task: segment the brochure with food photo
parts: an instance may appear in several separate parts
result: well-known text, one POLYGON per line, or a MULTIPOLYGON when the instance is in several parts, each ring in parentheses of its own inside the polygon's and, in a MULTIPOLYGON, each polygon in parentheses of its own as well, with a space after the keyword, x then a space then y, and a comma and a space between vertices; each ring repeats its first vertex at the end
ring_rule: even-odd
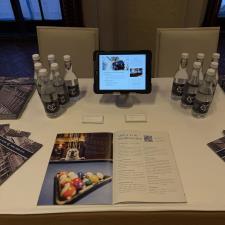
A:
POLYGON ((157 132, 121 131, 113 133, 80 133, 58 134, 55 141, 47 170, 38 201, 38 205, 55 205, 80 204, 84 205, 97 204, 113 204, 124 203, 147 202, 185 202, 185 196, 170 143, 168 133, 157 132))

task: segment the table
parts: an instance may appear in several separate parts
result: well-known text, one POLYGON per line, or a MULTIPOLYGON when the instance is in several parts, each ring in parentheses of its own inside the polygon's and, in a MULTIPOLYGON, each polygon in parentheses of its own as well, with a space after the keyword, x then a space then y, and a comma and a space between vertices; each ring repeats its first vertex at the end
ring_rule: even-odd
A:
POLYGON ((0 123, 10 123, 12 128, 31 132, 31 139, 43 144, 43 148, 33 156, 0 187, 0 224, 10 223, 15 224, 23 224, 27 223, 38 224, 72 224, 76 220, 76 224, 86 224, 88 219, 92 224, 117 223, 126 223, 129 219, 129 224, 135 224, 141 222, 145 224, 193 224, 209 223, 218 224, 225 219, 225 197, 224 193, 225 187, 225 163, 205 144, 222 136, 222 131, 225 127, 224 111, 225 93, 218 87, 215 94, 213 102, 208 115, 205 119, 197 119, 191 116, 191 112, 180 107, 180 103, 170 100, 170 95, 172 80, 168 78, 153 78, 152 83, 153 87, 151 95, 135 95, 135 105, 131 108, 119 108, 115 106, 113 96, 94 95, 92 89, 93 79, 81 79, 80 84, 82 92, 81 99, 64 113, 61 117, 54 119, 47 118, 38 95, 35 93, 20 120, 5 120, 0 123), (37 201, 48 163, 54 141, 57 133, 70 132, 116 131, 122 129, 131 129, 169 132, 174 152, 187 199, 187 203, 161 204, 144 204, 83 206, 36 206, 37 201), (104 115, 104 124, 82 124, 81 120, 82 116, 87 113, 104 115), (126 123, 124 117, 131 113, 145 113, 148 117, 148 123, 126 123))

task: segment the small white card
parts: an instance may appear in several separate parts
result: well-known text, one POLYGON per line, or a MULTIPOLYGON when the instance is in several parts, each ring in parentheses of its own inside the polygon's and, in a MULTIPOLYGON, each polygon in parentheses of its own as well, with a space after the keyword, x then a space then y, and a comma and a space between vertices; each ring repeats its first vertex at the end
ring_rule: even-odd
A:
POLYGON ((125 116, 125 121, 128 122, 147 122, 147 116, 144 114, 128 114, 126 115, 125 116))
POLYGON ((90 123, 99 124, 103 124, 104 122, 104 116, 102 115, 83 115, 82 118, 82 123, 90 123))

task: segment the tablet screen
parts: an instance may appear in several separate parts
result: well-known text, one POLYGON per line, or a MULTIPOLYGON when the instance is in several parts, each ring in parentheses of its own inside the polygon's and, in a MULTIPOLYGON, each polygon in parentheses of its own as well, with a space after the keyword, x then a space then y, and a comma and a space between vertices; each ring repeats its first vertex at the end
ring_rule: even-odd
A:
POLYGON ((95 51, 93 55, 94 65, 94 92, 98 94, 112 93, 116 92, 125 93, 130 93, 132 92, 146 94, 151 92, 151 50, 126 50, 124 51, 95 51))
POLYGON ((111 54, 104 54, 99 56, 99 66, 98 64, 99 70, 99 90, 109 91, 112 90, 119 90, 117 91, 124 90, 146 90, 146 54, 117 54, 119 55, 114 54, 110 55, 111 54))

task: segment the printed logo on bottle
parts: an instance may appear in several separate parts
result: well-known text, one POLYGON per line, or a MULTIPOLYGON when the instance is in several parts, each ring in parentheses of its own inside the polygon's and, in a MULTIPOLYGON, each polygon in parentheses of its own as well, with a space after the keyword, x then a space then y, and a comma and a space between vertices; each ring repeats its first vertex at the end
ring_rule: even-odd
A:
POLYGON ((75 97, 79 95, 79 87, 77 86, 68 86, 68 90, 70 98, 71 97, 75 97))
POLYGON ((195 94, 185 94, 187 95, 183 95, 181 100, 182 102, 183 103, 187 105, 193 105, 194 100, 195 98, 195 94))
POLYGON ((47 102, 49 103, 45 103, 45 106, 46 112, 50 113, 54 113, 58 111, 59 107, 58 102, 47 102))
POLYGON ((58 100, 60 105, 63 105, 67 103, 69 99, 67 97, 65 94, 58 94, 58 100))
POLYGON ((208 102, 202 102, 197 100, 194 102, 193 109, 194 111, 198 113, 204 114, 208 112, 209 107, 210 103, 208 102))
POLYGON ((178 96, 182 96, 184 89, 184 84, 174 83, 173 82, 172 90, 172 94, 178 96))

